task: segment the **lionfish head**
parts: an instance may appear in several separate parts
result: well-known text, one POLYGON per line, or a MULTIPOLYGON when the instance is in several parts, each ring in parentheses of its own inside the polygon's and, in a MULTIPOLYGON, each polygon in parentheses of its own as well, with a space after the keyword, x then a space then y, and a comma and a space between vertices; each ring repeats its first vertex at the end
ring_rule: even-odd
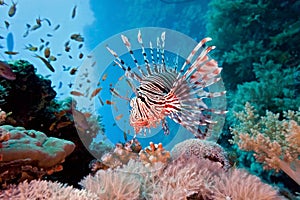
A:
POLYGON ((134 129, 136 133, 142 132, 141 131, 142 129, 147 128, 156 127, 157 125, 160 121, 156 116, 150 114, 153 114, 149 109, 147 105, 144 101, 142 97, 138 96, 140 97, 133 97, 130 101, 130 108, 131 106, 130 115, 130 124, 134 129))

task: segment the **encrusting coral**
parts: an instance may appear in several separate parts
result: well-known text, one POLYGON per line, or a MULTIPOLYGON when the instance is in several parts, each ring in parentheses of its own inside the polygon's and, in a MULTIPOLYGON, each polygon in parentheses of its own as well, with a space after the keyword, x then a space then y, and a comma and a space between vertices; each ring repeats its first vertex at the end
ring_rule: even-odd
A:
POLYGON ((68 155, 72 153, 75 147, 74 143, 66 140, 51 137, 47 137, 44 133, 33 130, 26 130, 22 127, 15 127, 8 125, 4 125, 0 126, 1 136, 1 151, 2 159, 0 163, 0 182, 4 188, 7 183, 9 183, 29 179, 40 178, 46 174, 51 174, 54 172, 62 170, 62 163, 68 155))
POLYGON ((299 127, 300 119, 300 111, 295 112, 291 111, 285 112, 285 119, 279 121, 279 114, 275 114, 271 112, 267 112, 265 117, 261 117, 254 113, 257 111, 248 103, 246 103, 245 109, 246 110, 235 114, 240 122, 239 124, 234 126, 231 130, 234 137, 232 142, 238 144, 239 148, 246 151, 254 151, 254 154, 256 161, 264 164, 264 169, 275 169, 277 172, 281 169, 295 181, 300 185, 300 162, 299 158, 300 154, 300 125, 299 127))

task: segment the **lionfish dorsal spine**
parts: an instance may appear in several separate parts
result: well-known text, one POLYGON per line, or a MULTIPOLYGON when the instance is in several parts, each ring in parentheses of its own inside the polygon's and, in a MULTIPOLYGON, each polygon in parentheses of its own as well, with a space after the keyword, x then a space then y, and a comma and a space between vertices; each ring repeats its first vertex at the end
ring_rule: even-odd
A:
POLYGON ((165 56, 164 52, 165 44, 165 36, 166 38, 165 34, 167 33, 163 32, 162 31, 161 38, 161 42, 162 40, 161 47, 161 54, 162 66, 164 71, 167 71, 165 61, 165 56))
POLYGON ((149 61, 148 61, 146 52, 144 46, 143 42, 142 37, 141 31, 139 29, 138 36, 138 41, 141 46, 142 50, 142 54, 144 59, 144 64, 145 62, 146 69, 148 73, 148 75, 152 75, 152 71, 150 67, 149 61))
POLYGON ((137 59, 135 57, 131 48, 131 43, 130 43, 128 38, 126 36, 122 35, 121 36, 122 40, 128 51, 131 57, 139 71, 142 75, 142 77, 145 77, 146 75, 142 68, 141 67, 138 63, 137 59))
POLYGON ((154 53, 153 48, 151 40, 149 43, 150 49, 151 58, 153 67, 155 73, 158 73, 158 70, 157 65, 154 58, 154 53))
POLYGON ((131 67, 127 66, 124 60, 121 59, 116 52, 111 49, 110 49, 108 45, 106 45, 106 49, 117 59, 113 61, 115 62, 114 63, 120 67, 121 69, 125 71, 125 73, 126 77, 139 81, 143 80, 142 79, 136 72, 131 71, 131 67))

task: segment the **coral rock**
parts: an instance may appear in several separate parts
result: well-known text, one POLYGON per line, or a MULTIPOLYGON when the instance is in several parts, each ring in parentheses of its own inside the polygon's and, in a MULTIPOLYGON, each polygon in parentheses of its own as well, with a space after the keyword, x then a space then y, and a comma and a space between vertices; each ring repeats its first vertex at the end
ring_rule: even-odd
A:
POLYGON ((54 172, 63 170, 60 164, 64 161, 65 157, 72 153, 75 147, 75 146, 72 142, 65 140, 51 137, 47 137, 44 133, 38 131, 32 130, 26 130, 22 127, 14 127, 9 125, 5 125, 0 127, 0 129, 3 134, 1 134, 5 139, 0 143, 2 147, 1 149, 2 159, 0 166, 1 182, 5 183, 9 179, 13 178, 20 177, 19 180, 26 179, 26 177, 39 178, 46 173, 51 174, 54 172), (33 174, 38 174, 36 176, 33 174))

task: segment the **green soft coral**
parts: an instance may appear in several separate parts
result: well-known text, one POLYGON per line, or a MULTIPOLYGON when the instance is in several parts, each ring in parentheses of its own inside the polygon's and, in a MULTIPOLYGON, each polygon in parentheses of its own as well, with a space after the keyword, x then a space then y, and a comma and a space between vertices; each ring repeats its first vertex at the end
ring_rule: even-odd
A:
MULTIPOLYGON (((299 57, 300 53, 299 43, 300 37, 298 33, 300 28, 300 20, 297 13, 300 7, 299 1, 291 2, 284 2, 277 0, 273 1, 269 0, 264 1, 260 0, 256 1, 252 0, 247 1, 237 0, 213 0, 210 4, 210 9, 207 15, 208 22, 207 27, 207 34, 214 39, 213 41, 219 51, 215 55, 223 68, 223 79, 228 90, 243 90, 241 93, 245 92, 244 88, 239 88, 239 84, 246 82, 252 83, 245 86, 254 91, 258 84, 260 88, 265 89, 270 86, 265 80, 258 76, 260 69, 263 73, 267 70, 273 73, 280 72, 288 69, 295 72, 299 70, 300 61, 299 57), (265 69, 256 68, 256 64, 267 64, 270 60, 271 64, 265 65, 265 69), (266 59, 265 62, 261 62, 262 57, 266 59), (278 69, 277 65, 280 65, 278 69)), ((251 99, 251 94, 247 95, 237 96, 237 99, 242 99, 243 103, 251 99), (246 99, 242 96, 246 96, 246 99)), ((290 107, 285 106, 290 103, 287 103, 278 109, 282 111, 286 109, 294 109, 292 102, 290 107)), ((268 98, 263 98, 259 100, 265 104, 268 102, 268 98)), ((276 89, 280 81, 272 84, 276 89)), ((282 88, 285 90, 291 89, 288 87, 282 88)), ((280 99, 285 97, 278 96, 280 99)))
POLYGON ((263 114, 264 110, 269 110, 275 112, 282 112, 289 109, 296 110, 299 106, 300 96, 298 95, 299 91, 296 72, 300 70, 300 65, 293 68, 284 68, 281 64, 277 64, 272 60, 268 60, 264 57, 262 57, 259 63, 253 63, 255 76, 258 78, 258 81, 247 82, 239 85, 234 97, 232 110, 237 111, 241 110, 246 102, 250 102, 260 113, 258 114, 263 114))

